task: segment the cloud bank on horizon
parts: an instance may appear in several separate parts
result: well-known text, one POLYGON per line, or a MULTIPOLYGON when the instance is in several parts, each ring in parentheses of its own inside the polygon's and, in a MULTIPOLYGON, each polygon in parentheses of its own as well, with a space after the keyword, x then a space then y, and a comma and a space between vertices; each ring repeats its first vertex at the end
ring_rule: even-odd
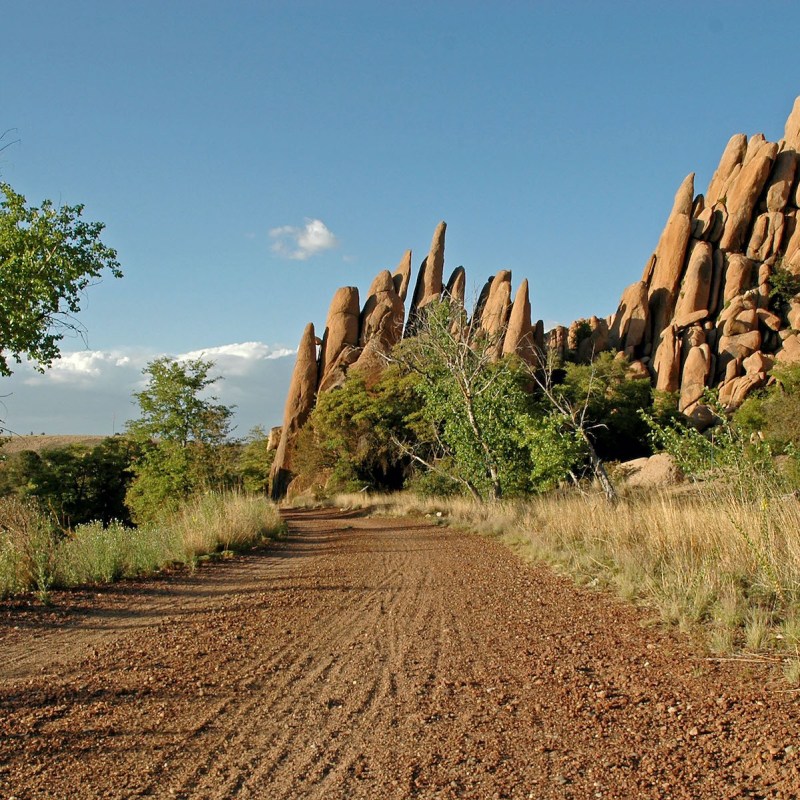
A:
POLYGON ((306 260, 313 256, 336 247, 339 243, 337 238, 322 220, 306 218, 302 227, 298 227, 289 225, 273 228, 269 231, 269 235, 273 242, 271 249, 273 253, 291 260, 306 260))
POLYGON ((37 373, 31 364, 21 364, 10 378, 4 379, 4 393, 0 410, 0 426, 16 433, 79 434, 108 435, 122 431, 126 421, 137 416, 137 407, 132 395, 147 383, 143 371, 149 362, 164 355, 183 361, 200 358, 214 361, 213 374, 222 378, 213 385, 213 393, 226 405, 236 406, 234 413, 235 435, 241 436, 256 425, 268 427, 281 424, 285 391, 293 367, 296 350, 255 341, 214 346, 175 355, 147 351, 142 349, 90 350, 63 353, 44 374, 37 373))

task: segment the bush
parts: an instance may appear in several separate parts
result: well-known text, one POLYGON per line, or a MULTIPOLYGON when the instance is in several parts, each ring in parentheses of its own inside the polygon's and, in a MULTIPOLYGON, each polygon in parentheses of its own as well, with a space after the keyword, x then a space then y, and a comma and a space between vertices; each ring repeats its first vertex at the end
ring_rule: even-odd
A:
POLYGON ((194 565, 201 556, 222 551, 241 550, 278 536, 284 530, 277 508, 264 497, 232 493, 210 494, 191 500, 175 511, 164 515, 158 522, 138 528, 130 528, 116 521, 105 527, 99 522, 78 526, 63 537, 58 535, 55 525, 32 504, 13 499, 0 499, 0 597, 34 589, 44 601, 51 588, 111 582, 124 578, 149 574, 176 563, 194 565))
POLYGON ((54 522, 40 511, 35 503, 14 498, 1 498, 0 503, 0 596, 6 596, 13 593, 34 588, 41 599, 46 600, 56 577, 59 537, 54 522))

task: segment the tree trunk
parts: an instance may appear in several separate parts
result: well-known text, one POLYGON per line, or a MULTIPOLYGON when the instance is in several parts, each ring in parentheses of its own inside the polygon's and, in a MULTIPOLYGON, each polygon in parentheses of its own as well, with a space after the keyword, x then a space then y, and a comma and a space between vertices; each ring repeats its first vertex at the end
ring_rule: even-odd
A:
POLYGON ((609 502, 614 503, 618 500, 618 495, 613 485, 610 480, 603 464, 586 432, 581 428, 581 434, 588 448, 590 460, 594 473, 600 483, 606 497, 609 502))

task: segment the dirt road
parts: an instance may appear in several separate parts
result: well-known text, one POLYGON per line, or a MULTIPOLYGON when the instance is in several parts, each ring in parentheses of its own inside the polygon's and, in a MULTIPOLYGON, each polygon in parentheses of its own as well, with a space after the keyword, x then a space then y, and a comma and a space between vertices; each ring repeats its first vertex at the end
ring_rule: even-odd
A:
POLYGON ((800 798, 800 697, 753 666, 701 659, 681 639, 647 623, 648 615, 522 562, 496 542, 419 522, 348 517, 326 512, 289 512, 290 538, 272 550, 172 578, 58 596, 54 611, 19 603, 0 606, 0 799, 13 798, 407 798, 800 798))

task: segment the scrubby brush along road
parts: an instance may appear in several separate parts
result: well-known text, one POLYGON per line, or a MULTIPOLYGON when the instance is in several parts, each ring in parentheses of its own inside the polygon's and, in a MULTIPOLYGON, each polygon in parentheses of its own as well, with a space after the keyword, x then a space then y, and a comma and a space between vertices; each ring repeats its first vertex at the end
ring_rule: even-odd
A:
POLYGON ((0 625, 0 796, 22 798, 104 797, 253 798, 644 798, 797 797, 800 792, 800 697, 767 680, 758 665, 703 659, 684 640, 646 623, 649 615, 522 562, 497 542, 419 521, 365 518, 328 511, 288 511, 289 538, 272 549, 182 576, 88 592, 57 594, 55 611, 4 603, 0 625))

